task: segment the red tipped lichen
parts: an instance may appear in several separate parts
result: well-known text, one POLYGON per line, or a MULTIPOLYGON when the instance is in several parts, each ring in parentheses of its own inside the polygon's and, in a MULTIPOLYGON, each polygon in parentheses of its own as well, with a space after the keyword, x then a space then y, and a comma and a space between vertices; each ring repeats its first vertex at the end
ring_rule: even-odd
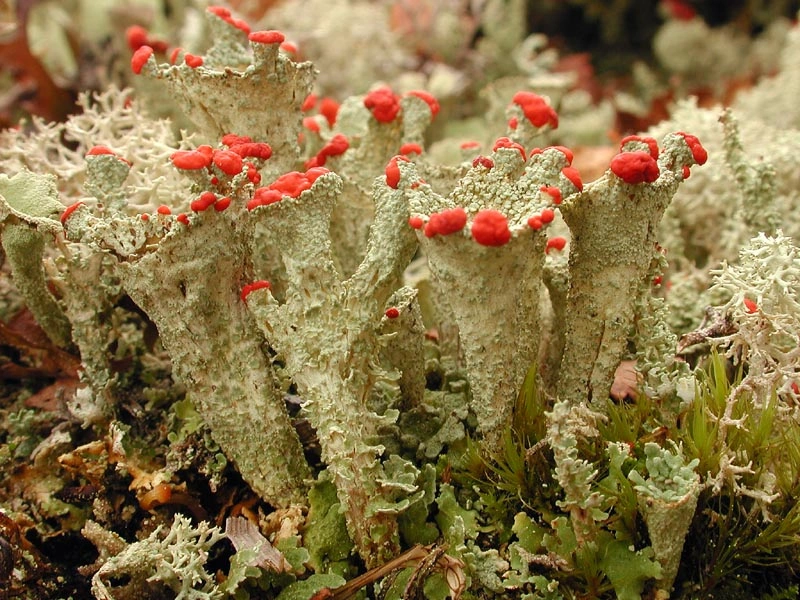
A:
POLYGON ((658 179, 660 172, 657 162, 648 152, 640 151, 631 151, 618 153, 612 160, 610 166, 611 172, 628 184, 651 183, 658 179))
POLYGON ((199 197, 190 203, 190 209, 194 212, 201 212, 206 210, 214 204, 217 200, 216 196, 213 192, 207 191, 202 193, 199 197))
POLYGON ((401 175, 397 162, 399 160, 408 162, 408 158, 402 155, 398 155, 391 158, 388 163, 385 169, 386 184, 390 187, 396 189, 399 183, 401 175))
POLYGON ((208 168, 212 162, 213 153, 206 153, 199 148, 195 150, 181 150, 173 153, 170 158, 171 161, 176 168, 184 170, 198 170, 208 168))
POLYGON ((513 95, 512 102, 520 106, 525 116, 535 127, 539 128, 548 125, 553 128, 558 128, 558 116, 555 110, 548 104, 544 98, 532 92, 520 91, 513 95))
POLYGON ((432 237, 436 235, 448 235, 463 230, 467 222, 467 217, 466 213, 462 207, 451 208, 440 212, 431 214, 427 223, 424 228, 424 233, 426 237, 432 237))
POLYGON ((436 98, 430 93, 426 91, 422 90, 413 90, 408 92, 407 91, 407 95, 418 97, 427 103, 430 109, 432 116, 435 117, 439 113, 440 109, 440 105, 436 98))
POLYGON ((578 192, 583 190, 583 184, 579 173, 577 169, 573 167, 569 166, 570 167, 564 167, 560 172, 577 188, 578 192))
POLYGON ((246 301, 247 296, 252 292, 261 289, 270 289, 271 285, 268 281, 264 280, 258 280, 246 285, 242 288, 240 296, 242 301, 246 301))
POLYGON ((556 187, 552 186, 541 186, 540 191, 549 195, 552 199, 553 203, 557 205, 562 202, 562 195, 560 189, 556 187))
POLYGON ((479 211, 475 216, 471 228, 471 232, 473 239, 481 245, 495 247, 505 245, 511 238, 511 233, 508 226, 508 220, 501 212, 494 210, 489 209, 479 211))
POLYGON ((363 102, 365 107, 370 111, 375 119, 382 123, 388 123, 394 120, 400 111, 401 107, 398 98, 390 88, 383 86, 373 90, 366 95, 363 102))
POLYGON ((241 136, 233 133, 229 133, 224 135, 221 139, 221 143, 229 147, 240 144, 250 143, 254 140, 249 136, 241 136))
POLYGON ((257 31, 249 34, 248 39, 252 42, 263 44, 282 44, 285 40, 285 36, 282 32, 275 30, 265 30, 263 31, 257 31))
POLYGON ((185 64, 191 68, 196 68, 203 65, 203 58, 202 56, 186 53, 184 56, 184 60, 185 64))
POLYGON ((336 134, 325 144, 315 156, 306 163, 306 168, 325 166, 328 157, 337 156, 343 154, 349 147, 349 141, 345 135, 341 134, 336 134))
POLYGON ((234 176, 240 173, 243 168, 243 161, 242 156, 232 150, 215 150, 212 155, 212 163, 224 173, 230 176, 234 176))
POLYGON ((84 203, 79 201, 68 206, 62 213, 60 217, 60 222, 64 225, 69 218, 74 212, 78 208, 84 203))
POLYGON ((325 117, 330 127, 333 127, 337 118, 340 105, 337 101, 329 97, 323 97, 319 103, 319 113, 325 117))
POLYGON ((231 197, 223 197, 215 202, 213 206, 216 212, 222 212, 230 206, 231 202, 231 197))
POLYGON ((219 6, 210 6, 206 10, 210 13, 215 15, 225 21, 232 26, 240 30, 246 34, 250 34, 250 26, 243 20, 234 18, 231 13, 230 10, 225 7, 219 6))
POLYGON ((171 212, 171 208, 165 205, 160 205, 157 209, 157 213, 164 216, 173 214, 171 212))
POLYGON ((745 298, 743 300, 747 313, 752 314, 758 312, 758 306, 756 302, 749 298, 745 298))
POLYGON ((640 142, 647 145, 649 152, 653 159, 657 159, 659 155, 659 150, 658 145, 655 139, 651 137, 635 135, 629 135, 620 140, 620 149, 624 152, 627 144, 634 142, 640 142))
POLYGON ((420 155, 423 151, 421 145, 414 143, 406 143, 401 146, 399 150, 399 154, 405 155, 414 154, 420 155))
POLYGON ((472 160, 472 166, 475 167, 481 166, 486 169, 490 169, 494 167, 494 162, 490 158, 480 155, 472 160))
POLYGON ((389 307, 391 308, 387 308, 384 314, 389 319, 394 319, 398 318, 400 313, 398 309, 395 307, 389 307))
POLYGON ((284 195, 278 190, 263 187, 255 190, 252 199, 248 201, 246 206, 247 210, 252 210, 260 206, 265 206, 280 201, 284 195))
POLYGON ((683 137, 691 151, 695 162, 699 165, 703 165, 707 160, 708 156, 707 152, 696 136, 682 132, 677 133, 683 137))
POLYGON ((270 158, 272 154, 272 150, 268 143, 261 142, 243 142, 229 145, 229 150, 243 158, 251 158, 263 160, 266 160, 270 158))
POLYGON ((521 155, 524 161, 526 157, 525 149, 518 143, 514 142, 507 137, 501 137, 496 140, 492 150, 496 151, 500 148, 511 148, 517 150, 521 155))
POLYGON ((548 239, 547 244, 546 242, 545 252, 549 253, 551 249, 561 251, 565 248, 567 241, 564 237, 559 236, 548 239))
POLYGON ((127 44, 131 51, 135 51, 147 44, 148 37, 148 33, 146 29, 139 25, 132 25, 126 29, 125 34, 127 44))
POLYGON ((152 47, 145 45, 137 49, 132 56, 131 61, 131 69, 137 75, 141 73, 142 69, 154 52, 152 47))
POLYGON ((422 217, 417 215, 411 216, 408 220, 408 224, 414 229, 422 229, 424 225, 424 221, 422 217))

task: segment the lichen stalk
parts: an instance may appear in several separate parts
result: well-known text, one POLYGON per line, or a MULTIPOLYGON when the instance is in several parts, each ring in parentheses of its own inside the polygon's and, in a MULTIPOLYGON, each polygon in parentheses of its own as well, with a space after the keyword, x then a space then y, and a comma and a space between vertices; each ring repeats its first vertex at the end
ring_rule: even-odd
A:
POLYGON ((254 210, 257 217, 281 243, 279 248, 288 280, 283 304, 277 301, 268 288, 252 292, 246 300, 269 343, 277 352, 303 400, 303 410, 318 433, 323 458, 333 479, 344 510, 348 531, 358 552, 370 567, 384 562, 400 551, 396 517, 404 502, 395 498, 397 492, 384 471, 380 460, 385 448, 376 442, 380 427, 394 423, 396 410, 380 415, 368 408, 374 384, 389 377, 376 361, 380 351, 380 324, 386 302, 401 280, 402 273, 417 247, 412 232, 399 226, 405 221, 405 203, 402 194, 385 186, 375 186, 376 215, 364 260, 351 278, 341 281, 332 256, 329 232, 331 210, 343 185, 340 178, 331 172, 318 178, 309 191, 254 210))
MULTIPOLYGON (((427 184, 420 184, 413 165, 401 164, 401 185, 408 195, 412 218, 427 219, 427 225, 418 229, 417 234, 440 293, 450 307, 456 322, 471 390, 472 408, 476 414, 485 449, 497 449, 504 429, 509 425, 514 401, 528 368, 537 357, 539 336, 539 301, 545 252, 545 229, 533 230, 527 221, 550 203, 550 196, 540 192, 540 187, 558 182, 560 170, 568 163, 564 153, 554 149, 535 155, 527 164, 518 149, 499 147, 488 157, 476 159, 474 165, 447 198, 440 197, 427 184), (477 242, 471 233, 477 214, 489 210, 506 216, 508 224, 508 240, 488 246, 477 242), (468 219, 463 229, 445 234, 431 234, 430 225, 438 213, 462 207, 468 219)), ((561 182, 565 189, 573 184, 561 182)))
POLYGON ((602 402, 608 397, 616 368, 623 357, 633 322, 637 300, 642 293, 649 293, 650 285, 647 275, 656 247, 656 229, 661 217, 684 177, 683 169, 698 162, 681 134, 669 134, 664 141, 664 147, 658 160, 658 178, 651 182, 628 183, 610 171, 589 185, 580 193, 565 201, 560 209, 571 232, 569 264, 570 288, 567 299, 569 320, 565 334, 565 346, 557 388, 558 397, 576 403, 587 401, 602 402))
MULTIPOLYGON (((305 484, 310 475, 299 441, 290 421, 263 349, 263 340, 239 297, 243 281, 247 280, 246 231, 217 213, 186 228, 171 217, 164 218, 167 229, 157 244, 137 247, 135 254, 124 256, 114 250, 115 243, 92 235, 103 230, 92 226, 99 220, 81 210, 68 221, 68 233, 75 238, 115 257, 117 271, 123 288, 148 315, 159 329, 160 338, 172 361, 174 378, 186 386, 188 395, 210 428, 214 439, 258 495, 273 505, 284 506, 305 501, 305 484)), ((139 218, 131 217, 126 225, 117 221, 117 234, 146 227, 139 218)))

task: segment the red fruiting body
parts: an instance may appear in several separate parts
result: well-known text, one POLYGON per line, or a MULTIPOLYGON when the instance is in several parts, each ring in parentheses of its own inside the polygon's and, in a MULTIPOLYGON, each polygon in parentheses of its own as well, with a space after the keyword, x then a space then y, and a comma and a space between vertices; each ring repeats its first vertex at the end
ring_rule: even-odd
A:
POLYGON ((214 210, 218 212, 222 212, 230 206, 231 202, 231 197, 223 197, 214 203, 214 210))
POLYGON ((146 222, 149 221, 149 215, 145 213, 140 215, 141 220, 146 222))
POLYGON ((247 136, 240 136, 236 134, 230 133, 224 135, 221 140, 221 144, 231 147, 240 144, 245 144, 250 143, 253 141, 251 137, 247 136))
POLYGON ((422 154, 422 148, 419 144, 413 143, 406 143, 401 146, 398 153, 404 155, 415 154, 419 155, 422 154))
POLYGON ((336 134, 326 143, 320 151, 321 154, 327 157, 341 155, 349 148, 349 142, 346 136, 342 134, 336 134))
POLYGON ((160 205, 157 209, 157 213, 161 215, 170 215, 171 213, 171 208, 165 205, 160 205))
POLYGON ((518 127, 518 120, 514 117, 513 117, 509 119, 508 123, 508 127, 512 130, 516 130, 518 127))
POLYGON ((535 215, 537 216, 530 217, 527 221, 528 226, 535 230, 540 230, 543 226, 543 221, 540 215, 535 215))
POLYGON ((406 93, 406 95, 415 96, 421 99, 427 103, 431 111, 432 116, 434 117, 438 114, 440 110, 440 106, 438 102, 434 96, 428 92, 423 90, 413 90, 406 93))
POLYGON ((495 247, 505 245, 511 238, 511 233, 509 229, 507 219, 501 212, 494 210, 481 210, 474 217, 471 228, 473 239, 481 245, 495 247))
POLYGON ((305 173, 305 176, 311 185, 320 177, 325 174, 330 173, 330 170, 323 167, 317 167, 308 169, 305 173))
POLYGON ((311 183, 303 172, 293 171, 282 175, 267 187, 270 189, 280 191, 283 195, 296 198, 304 191, 310 189, 311 183))
POLYGON ((553 128, 558 128, 558 116, 554 109, 548 105, 544 98, 532 92, 520 91, 513 96, 512 102, 520 106, 525 116, 535 127, 539 128, 549 124, 553 128))
POLYGON ((176 64, 176 63, 181 52, 183 52, 183 49, 179 47, 175 47, 170 54, 169 59, 170 64, 176 64))
POLYGON ((363 101, 364 105, 378 122, 387 123, 393 121, 400 111, 400 104, 398 99, 390 88, 386 87, 379 87, 367 94, 363 101))
POLYGON ((310 93, 306 97, 301 105, 301 111, 306 112, 314 108, 317 102, 318 98, 316 94, 310 93))
POLYGON ((567 243, 565 238, 560 236, 548 239, 546 244, 545 251, 547 254, 552 249, 560 251, 564 249, 567 243))
POLYGON ((184 170, 197 170, 204 169, 210 166, 212 161, 212 155, 205 153, 198 148, 197 150, 182 150, 174 152, 170 157, 171 161, 176 168, 184 170))
POLYGON ((215 203, 217 199, 216 195, 213 192, 207 191, 201 194, 198 198, 190 203, 190 209, 195 212, 201 212, 206 210, 215 203))
POLYGON ((421 229, 424 225, 424 221, 421 216, 411 216, 408 220, 408 224, 414 229, 421 229))
POLYGON ((205 9, 210 13, 214 14, 225 21, 232 26, 238 28, 246 34, 249 34, 250 30, 249 25, 244 21, 232 17, 229 9, 219 6, 212 6, 205 9))
POLYGON ((137 49, 132 56, 131 61, 131 69, 136 75, 140 74, 144 66, 152 55, 154 51, 152 47, 145 45, 137 49))
POLYGON ((112 150, 106 146, 102 145, 96 145, 91 148, 87 151, 86 156, 107 155, 116 155, 116 153, 112 150))
POLYGON ((329 97, 325 97, 320 101, 319 108, 319 112, 326 118, 331 128, 335 123, 337 118, 340 105, 337 101, 329 97))
POLYGON ((280 44, 280 49, 285 52, 289 54, 296 55, 298 52, 298 47, 293 42, 286 41, 280 44))
POLYGON ((610 166, 612 172, 618 177, 628 184, 651 183, 655 181, 659 176, 660 172, 658 165, 650 153, 642 151, 632 151, 630 152, 622 152, 616 155, 612 160, 610 166))
POLYGON ((187 226, 189 225, 189 221, 188 217, 185 213, 181 213, 177 215, 176 220, 181 223, 187 226))
POLYGON ((247 210, 252 210, 260 206, 268 205, 280 201, 284 195, 279 191, 263 187, 255 190, 253 197, 246 205, 247 210))
POLYGON ((248 39, 253 42, 263 44, 282 44, 285 40, 285 36, 282 32, 274 30, 266 30, 264 31, 257 31, 249 34, 248 39))
POLYGON ((445 210, 438 213, 434 213, 429 216, 429 220, 425 226, 424 233, 426 237, 432 237, 436 235, 448 235, 460 231, 465 227, 467 220, 466 212, 460 207, 445 210))
POLYGON ((654 138, 650 137, 635 135, 629 135, 620 140, 620 147, 621 151, 625 151, 626 144, 633 142, 642 142, 648 146, 649 152, 653 159, 657 159, 659 154, 658 144, 654 138))
POLYGON ((481 155, 472 160, 472 167, 482 166, 486 169, 490 169, 494 167, 494 162, 489 158, 481 155))
POLYGON ((223 19, 227 19, 231 17, 230 9, 222 6, 218 6, 214 5, 207 8, 207 12, 211 13, 223 19))
POLYGON ((135 51, 147 44, 148 34, 147 30, 143 27, 139 25, 132 25, 126 29, 125 33, 127 44, 131 51, 135 51))
POLYGON ((395 307, 391 307, 387 309, 386 310, 384 314, 389 319, 394 319, 398 318, 400 313, 398 309, 395 307))
POLYGON ((196 68, 203 65, 203 57, 194 54, 186 53, 184 56, 184 60, 185 64, 191 68, 196 68))
POLYGON ((233 150, 215 150, 212 156, 213 163, 223 172, 230 176, 234 176, 240 173, 243 168, 243 161, 241 156, 233 150))
POLYGON ((251 163, 246 163, 246 167, 247 171, 246 173, 249 181, 255 185, 259 184, 261 180, 261 176, 257 169, 257 167, 251 163))
POLYGON ((552 186, 540 186, 540 191, 547 194, 551 196, 553 203, 557 205, 562 202, 562 195, 560 189, 556 187, 552 186))
POLYGON ((516 149, 521 155, 524 161, 526 158, 525 149, 518 143, 514 142, 506 137, 502 137, 497 139, 493 147, 494 152, 500 148, 509 148, 516 149))
POLYGON ((750 314, 756 313, 758 309, 757 303, 749 298, 744 298, 744 304, 747 312, 750 314))
POLYGON ((243 158, 254 158, 264 160, 271 158, 272 150, 268 143, 260 142, 241 142, 229 146, 229 150, 243 158))
POLYGON ((565 146, 561 145, 556 145, 548 147, 558 150, 564 154, 567 159, 569 165, 571 165, 574 159, 574 153, 570 149, 565 146))
POLYGON ((683 137, 691 151, 695 162, 699 165, 703 165, 707 160, 708 156, 707 152, 696 136, 682 132, 677 132, 683 137))
POLYGON ((244 286, 242 289, 240 296, 242 301, 246 301, 247 296, 252 292, 261 289, 268 289, 272 286, 268 281, 264 280, 258 280, 244 286))
POLYGON ((476 141, 465 141, 460 144, 460 149, 464 150, 475 149, 480 147, 480 142, 476 141))
POLYGON ((577 169, 573 167, 569 166, 570 167, 565 167, 560 171, 578 190, 578 191, 582 191, 583 185, 580 175, 577 169))
POLYGON ((320 125, 314 117, 305 117, 302 121, 303 126, 307 129, 316 133, 320 133, 320 125))
POLYGON ((682 176, 684 180, 689 178, 688 177, 690 176, 691 172, 690 167, 686 165, 685 164, 682 168, 682 176))
POLYGON ((662 3, 669 13, 671 17, 677 20, 687 21, 693 19, 696 15, 695 9, 689 4, 681 0, 663 0, 662 3))
POLYGON ((400 160, 408 162, 408 158, 402 155, 398 155, 391 158, 386 166, 385 171, 386 184, 393 189, 397 189, 401 176, 400 170, 396 161, 400 160))
POLYGON ((547 224, 551 223, 555 217, 555 213, 553 209, 546 208, 542 210, 541 219, 542 223, 547 224))
POLYGON ((66 208, 63 212, 60 217, 60 221, 63 226, 75 210, 83 204, 83 202, 79 201, 72 204, 66 208))

